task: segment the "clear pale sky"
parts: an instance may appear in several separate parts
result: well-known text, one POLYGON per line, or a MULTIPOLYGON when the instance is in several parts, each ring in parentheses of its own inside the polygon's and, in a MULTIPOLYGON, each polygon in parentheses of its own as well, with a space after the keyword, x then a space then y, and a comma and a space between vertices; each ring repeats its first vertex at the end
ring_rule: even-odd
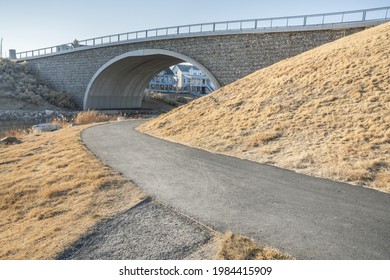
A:
POLYGON ((18 52, 57 45, 71 42, 75 39, 79 40, 113 34, 153 28, 216 21, 298 15, 333 12, 390 6, 390 0, 323 0, 319 1, 311 0, 211 0, 96 0, 0 0, 0 35, 3 39, 3 56, 8 55, 8 49, 16 49, 18 52))

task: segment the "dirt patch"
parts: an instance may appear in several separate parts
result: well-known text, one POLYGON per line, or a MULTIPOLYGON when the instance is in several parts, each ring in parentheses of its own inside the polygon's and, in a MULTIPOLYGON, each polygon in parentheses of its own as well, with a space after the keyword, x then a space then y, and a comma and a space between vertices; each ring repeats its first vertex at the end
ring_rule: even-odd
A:
POLYGON ((190 220, 172 211, 156 201, 147 200, 131 209, 113 218, 106 220, 98 225, 87 235, 80 240, 65 252, 59 256, 59 259, 111 259, 116 260, 135 259, 158 260, 180 259, 184 258, 199 247, 209 241, 213 234, 204 230, 190 220))

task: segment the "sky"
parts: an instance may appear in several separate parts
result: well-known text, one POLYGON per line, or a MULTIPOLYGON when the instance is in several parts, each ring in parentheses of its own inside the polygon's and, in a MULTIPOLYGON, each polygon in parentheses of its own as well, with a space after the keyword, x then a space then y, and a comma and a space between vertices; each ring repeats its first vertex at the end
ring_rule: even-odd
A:
POLYGON ((335 12, 390 6, 390 0, 290 0, 192 0, 78 0, 62 0, 58 1, 48 0, 0 0, 0 38, 3 38, 2 51, 2 56, 8 56, 8 49, 14 49, 18 52, 70 43, 76 39, 80 40, 107 35, 141 30, 153 28, 218 21, 249 19, 335 12))

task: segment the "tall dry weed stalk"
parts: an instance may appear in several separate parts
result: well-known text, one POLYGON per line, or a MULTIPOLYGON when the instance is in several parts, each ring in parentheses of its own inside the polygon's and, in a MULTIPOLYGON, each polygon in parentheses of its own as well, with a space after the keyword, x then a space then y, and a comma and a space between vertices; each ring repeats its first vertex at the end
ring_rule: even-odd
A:
POLYGON ((94 110, 90 110, 82 112, 81 112, 77 114, 74 120, 75 123, 79 125, 89 124, 93 123, 104 122, 117 119, 116 118, 116 116, 111 115, 101 114, 97 112, 94 110))

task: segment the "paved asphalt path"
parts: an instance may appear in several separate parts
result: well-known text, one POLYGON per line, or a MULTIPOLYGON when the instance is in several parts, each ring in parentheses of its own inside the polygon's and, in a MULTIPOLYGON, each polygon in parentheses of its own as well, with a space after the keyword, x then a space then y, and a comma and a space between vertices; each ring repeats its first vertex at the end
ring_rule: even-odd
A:
POLYGON ((390 259, 390 195, 369 189, 307 176, 283 169, 211 153, 158 139, 135 131, 139 121, 130 121, 92 127, 82 132, 82 138, 88 148, 104 162, 133 181, 146 192, 165 203, 211 227, 222 232, 229 230, 255 238, 261 243, 275 247, 300 259, 390 259))

